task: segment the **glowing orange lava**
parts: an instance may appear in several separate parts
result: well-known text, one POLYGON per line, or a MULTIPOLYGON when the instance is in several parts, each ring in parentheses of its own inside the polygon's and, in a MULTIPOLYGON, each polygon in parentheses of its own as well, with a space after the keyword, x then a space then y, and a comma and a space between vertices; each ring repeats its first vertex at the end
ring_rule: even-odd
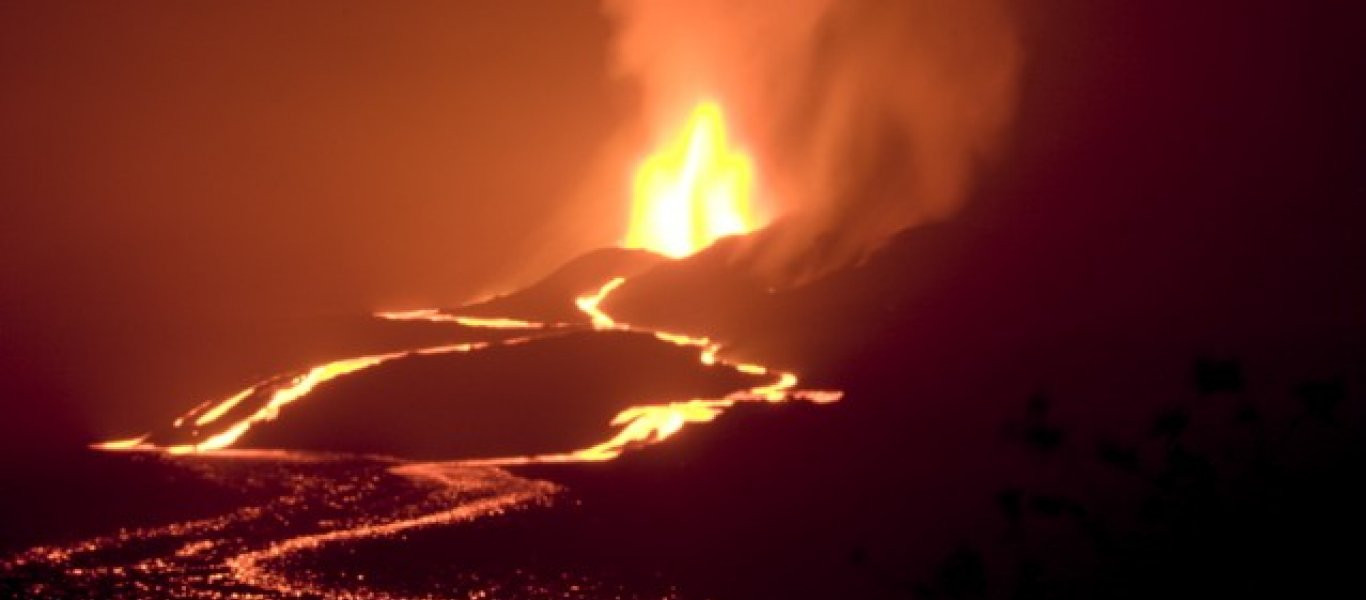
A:
MULTIPOLYGON (((722 346, 705 337, 642 329, 617 321, 601 309, 601 303, 627 280, 617 276, 596 291, 575 299, 576 305, 590 320, 593 330, 642 333, 671 344, 699 349, 699 362, 706 366, 727 368, 751 376, 773 376, 771 383, 737 391, 720 398, 696 398, 685 401, 632 406, 616 414, 609 424, 618 429, 615 435, 598 445, 564 453, 468 460, 463 465, 508 465, 536 463, 590 462, 610 460, 630 449, 663 441, 690 424, 709 422, 738 402, 780 402, 795 399, 821 404, 840 400, 841 391, 795 390, 799 378, 793 373, 775 370, 759 364, 726 361, 718 356, 722 346)), ((146 450, 183 454, 217 451, 233 446, 253 425, 277 418, 281 409, 311 392, 318 384, 406 356, 478 351, 493 346, 515 345, 566 333, 563 329, 491 342, 462 343, 344 359, 318 365, 289 377, 274 377, 243 390, 222 401, 203 403, 174 421, 175 428, 216 426, 221 428, 197 442, 162 446, 147 442, 149 436, 110 441, 91 445, 97 449, 115 451, 146 450), (238 417, 224 425, 217 424, 237 409, 238 417), (253 406, 245 407, 246 402, 255 400, 253 406)), ((392 320, 414 320, 458 323, 469 327, 547 329, 546 324, 510 319, 474 319, 448 315, 434 309, 377 313, 377 317, 392 320)))
POLYGON ((437 309, 417 309, 401 311, 386 311, 375 313, 376 317, 387 320, 404 321, 421 320, 433 322, 453 322, 467 327, 478 328, 505 329, 538 329, 546 327, 546 324, 515 319, 498 317, 476 317, 453 315, 446 314, 437 309))
POLYGON ((759 376, 776 374, 776 379, 768 384, 734 392, 722 398, 695 398, 686 401, 633 406, 621 411, 611 420, 610 425, 620 428, 615 436, 597 445, 567 453, 463 461, 472 465, 511 465, 537 463, 592 462, 610 460, 633 448, 661 442, 675 434, 689 424, 710 422, 727 409, 740 402, 781 402, 791 399, 798 399, 818 404, 832 403, 842 398, 842 392, 821 390, 794 390, 799 380, 794 373, 776 371, 764 366, 750 363, 730 362, 717 358, 721 346, 707 338, 669 332, 641 330, 615 320, 604 312, 600 306, 607 296, 625 283, 625 278, 618 277, 604 284, 597 292, 576 298, 576 306, 591 318, 594 329, 651 333, 655 338, 678 346, 699 348, 699 362, 707 366, 720 365, 748 375, 759 376))
POLYGON ((721 108, 716 102, 704 101, 694 108, 679 134, 642 162, 635 174, 631 220, 623 246, 630 248, 642 248, 676 258, 689 255, 709 245, 721 237, 749 232, 759 225, 752 203, 753 185, 753 166, 749 156, 730 145, 721 108))
POLYGON ((624 277, 616 277, 600 288, 596 293, 576 298, 576 305, 579 309, 590 317, 594 329, 605 330, 617 329, 621 327, 608 315, 599 309, 599 304, 614 290, 626 281, 624 277))

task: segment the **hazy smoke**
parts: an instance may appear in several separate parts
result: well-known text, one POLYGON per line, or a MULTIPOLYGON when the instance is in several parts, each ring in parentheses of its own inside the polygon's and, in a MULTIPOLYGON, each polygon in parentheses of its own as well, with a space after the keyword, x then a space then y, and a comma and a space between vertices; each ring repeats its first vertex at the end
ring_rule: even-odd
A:
POLYGON ((1000 0, 604 0, 605 10, 617 27, 614 48, 617 69, 641 83, 644 116, 652 126, 667 127, 702 95, 717 96, 730 113, 732 124, 759 164, 763 198, 789 221, 779 236, 750 252, 765 274, 804 278, 836 265, 860 259, 899 229, 952 214, 965 198, 980 160, 988 157, 1012 118, 1022 54, 1013 17, 1000 0))

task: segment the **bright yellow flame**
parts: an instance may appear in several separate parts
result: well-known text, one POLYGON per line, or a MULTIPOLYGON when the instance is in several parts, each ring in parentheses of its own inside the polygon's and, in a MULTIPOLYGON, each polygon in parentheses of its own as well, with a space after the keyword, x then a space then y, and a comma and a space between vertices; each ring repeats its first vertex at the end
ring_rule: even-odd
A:
POLYGON ((725 123, 720 106, 711 100, 695 106, 679 135, 649 157, 639 167, 634 178, 632 215, 624 245, 629 248, 642 248, 676 258, 689 255, 709 245, 721 237, 749 232, 758 225, 751 202, 753 183, 753 165, 748 155, 729 145, 725 123))

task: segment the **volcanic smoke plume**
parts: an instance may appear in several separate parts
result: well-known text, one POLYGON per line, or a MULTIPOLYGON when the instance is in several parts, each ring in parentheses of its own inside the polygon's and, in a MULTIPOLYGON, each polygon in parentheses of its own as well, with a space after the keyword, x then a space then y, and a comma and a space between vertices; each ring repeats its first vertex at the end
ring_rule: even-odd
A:
POLYGON ((613 49, 616 72, 639 83, 645 131, 656 139, 664 135, 699 97, 715 97, 726 106, 758 163, 760 204, 768 214, 791 217, 781 233, 748 253, 757 272, 790 284, 864 257, 896 230, 952 214, 967 196, 976 166, 991 154, 1011 120, 1023 60, 1014 17, 1000 0, 937 2, 930 0, 756 0, 740 3, 718 0, 604 0, 604 8, 616 25, 613 49))

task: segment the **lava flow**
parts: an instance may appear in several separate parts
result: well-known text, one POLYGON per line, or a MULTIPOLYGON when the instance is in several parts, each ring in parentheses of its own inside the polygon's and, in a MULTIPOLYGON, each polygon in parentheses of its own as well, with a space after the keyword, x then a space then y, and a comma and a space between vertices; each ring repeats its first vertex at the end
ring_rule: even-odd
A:
MULTIPOLYGON (((699 349, 699 361, 708 366, 723 366, 751 376, 774 376, 769 384, 736 391, 722 398, 697 398, 680 402, 638 405, 620 411, 609 423, 620 430, 612 438, 591 447, 563 453, 468 460, 467 464, 513 464, 606 461, 618 456, 627 449, 661 441, 680 431, 686 424, 708 422, 736 403, 746 401, 780 402, 791 398, 826 404, 840 399, 840 391, 794 390, 799 378, 793 373, 773 370, 762 365, 719 359, 720 345, 707 338, 638 328, 616 321, 599 307, 603 300, 626 281, 618 276, 595 292, 575 299, 578 307, 590 320, 594 331, 625 331, 651 335, 660 341, 699 349)), ((233 446, 253 425, 276 419, 283 407, 307 395, 321 383, 406 356, 475 351, 494 346, 517 344, 573 331, 565 324, 549 324, 507 319, 466 319, 432 310, 377 313, 378 317, 393 320, 455 321, 467 327, 541 329, 555 329, 535 335, 509 338, 494 342, 462 343, 344 359, 318 365, 300 373, 272 377, 216 403, 203 403, 174 421, 174 428, 189 431, 211 426, 227 415, 239 410, 238 417, 199 442, 162 445, 148 442, 148 435, 94 444, 94 448, 113 451, 148 450, 177 454, 210 452, 233 446), (255 408, 244 406, 250 400, 255 408)))
MULTIPOLYGON (((38 547, 0 562, 0 573, 31 595, 88 595, 92 589, 118 597, 336 597, 385 599, 413 596, 369 586, 362 575, 311 566, 346 554, 345 544, 404 535, 410 530, 471 520, 550 503, 560 488, 552 483, 525 479, 495 467, 526 464, 608 461, 627 451, 666 440, 691 424, 710 422, 736 403, 802 400, 820 404, 839 400, 841 391, 797 390, 797 374, 762 365, 723 359, 721 344, 711 339, 635 326, 614 319, 602 306, 628 280, 618 276, 573 300, 584 319, 576 323, 541 322, 512 318, 466 316, 430 309, 375 313, 378 319, 448 323, 503 334, 488 341, 464 342, 342 359, 268 378, 226 397, 201 403, 173 421, 170 429, 93 445, 104 451, 154 451, 246 490, 264 486, 278 488, 274 499, 214 517, 149 528, 134 528, 64 546, 38 547), (243 437, 253 428, 274 420, 326 382, 387 363, 423 355, 472 352, 570 335, 597 335, 607 332, 644 336, 696 351, 701 364, 769 381, 718 397, 631 406, 610 419, 616 434, 593 446, 560 453, 419 463, 380 457, 241 448, 243 437)), ((624 245, 649 249, 676 258, 696 252, 721 236, 749 232, 758 225, 750 201, 752 180, 749 158, 728 145, 719 106, 704 102, 696 108, 679 138, 646 161, 637 173, 632 225, 624 245)), ((624 589, 563 572, 551 582, 516 572, 493 580, 474 572, 422 597, 623 597, 624 589)))
MULTIPOLYGON (((344 544, 395 537, 415 529, 459 523, 551 503, 559 488, 548 482, 525 479, 493 467, 523 464, 606 461, 629 449, 666 440, 689 424, 709 422, 739 401, 779 402, 795 398, 823 404, 840 399, 838 391, 796 391, 797 375, 754 364, 720 359, 720 345, 706 338, 637 328, 614 319, 600 307, 604 300, 627 280, 615 277, 593 293, 576 298, 576 305, 591 322, 591 327, 497 319, 463 321, 435 310, 377 314, 392 320, 456 321, 467 327, 534 329, 538 333, 491 342, 466 343, 333 361, 297 374, 274 377, 221 401, 203 403, 175 421, 176 427, 207 427, 222 422, 230 423, 201 443, 158 446, 144 436, 96 445, 105 450, 148 450, 195 460, 187 465, 245 485, 283 485, 278 497, 260 505, 246 506, 220 516, 150 528, 130 529, 64 546, 37 547, 0 562, 0 573, 37 595, 98 589, 128 597, 159 596, 214 597, 248 591, 243 597, 340 597, 382 600, 413 596, 370 587, 360 578, 321 576, 311 564, 345 554, 344 544), (328 380, 410 355, 469 351, 574 333, 613 331, 648 335, 667 343, 698 349, 700 362, 755 376, 773 375, 772 382, 715 398, 633 406, 618 413, 610 423, 620 429, 614 437, 591 447, 566 453, 443 462, 405 463, 382 458, 229 448, 253 425, 276 418, 281 410, 328 380)), ((564 572, 551 582, 515 574, 493 579, 473 574, 458 577, 436 593, 424 592, 422 597, 631 597, 603 582, 564 572)))
POLYGON ((830 403, 840 399, 842 392, 819 390, 793 390, 799 380, 794 373, 775 371, 759 364, 724 361, 716 357, 721 347, 707 338, 659 331, 641 330, 618 322, 601 310, 600 303, 613 291, 626 282, 625 278, 617 277, 605 284, 595 293, 578 298, 576 303, 580 310, 590 317, 596 330, 637 331, 651 334, 659 340, 681 346, 699 348, 699 361, 706 365, 723 365, 745 374, 760 376, 773 374, 777 378, 769 384, 735 392, 723 398, 700 398, 665 404, 633 406, 618 413, 610 424, 621 428, 616 436, 595 446, 568 453, 466 461, 471 464, 509 465, 542 462, 585 462, 609 460, 618 456, 628 448, 660 442, 676 433, 688 424, 710 422, 726 409, 741 401, 758 401, 779 402, 792 398, 818 403, 830 403))

